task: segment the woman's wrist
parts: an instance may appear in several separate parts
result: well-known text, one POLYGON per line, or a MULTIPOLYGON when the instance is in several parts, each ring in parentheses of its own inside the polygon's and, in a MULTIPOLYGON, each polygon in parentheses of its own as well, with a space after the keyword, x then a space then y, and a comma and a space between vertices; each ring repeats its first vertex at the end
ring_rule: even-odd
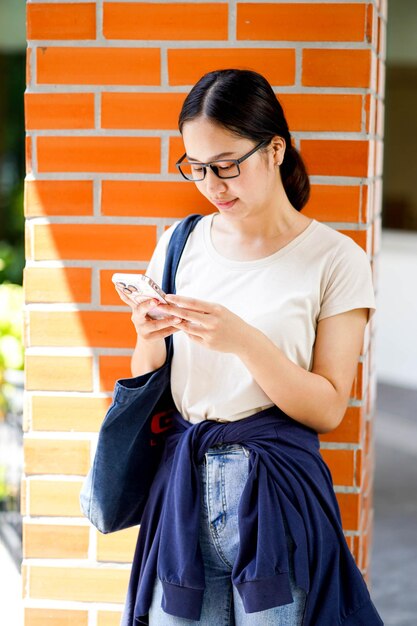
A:
POLYGON ((131 371, 133 376, 144 374, 157 369, 165 363, 166 359, 166 345, 164 339, 150 341, 144 339, 138 335, 136 345, 131 360, 131 371))
POLYGON ((266 335, 259 329, 249 324, 246 324, 242 338, 239 344, 238 349, 235 353, 242 361, 244 364, 248 364, 251 360, 253 356, 259 356, 259 352, 262 351, 266 343, 270 341, 266 335))

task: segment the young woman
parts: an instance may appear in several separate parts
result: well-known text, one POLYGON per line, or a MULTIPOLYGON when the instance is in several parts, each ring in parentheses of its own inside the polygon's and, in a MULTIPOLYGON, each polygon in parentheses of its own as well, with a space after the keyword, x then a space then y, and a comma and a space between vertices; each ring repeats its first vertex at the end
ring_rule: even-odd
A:
MULTIPOLYGON (((146 314, 157 302, 149 301, 135 305, 118 289, 120 297, 132 307, 132 320, 138 335, 132 362, 133 377, 159 368, 166 360, 165 336, 173 334, 174 347, 170 384, 176 408, 174 433, 168 436, 165 453, 141 526, 122 624, 126 626, 291 626, 382 625, 381 621, 345 540, 329 470, 320 456, 318 434, 330 432, 340 424, 346 409, 364 338, 364 329, 376 306, 367 254, 350 238, 300 212, 309 198, 309 181, 303 161, 293 144, 283 110, 268 81, 256 72, 231 69, 210 72, 201 78, 186 98, 178 121, 186 151, 177 164, 182 176, 193 183, 217 210, 201 218, 188 238, 176 275, 176 295, 169 295, 163 309, 173 317, 154 321, 146 314)), ((167 244, 179 222, 175 222, 160 238, 146 273, 161 285, 167 244)))

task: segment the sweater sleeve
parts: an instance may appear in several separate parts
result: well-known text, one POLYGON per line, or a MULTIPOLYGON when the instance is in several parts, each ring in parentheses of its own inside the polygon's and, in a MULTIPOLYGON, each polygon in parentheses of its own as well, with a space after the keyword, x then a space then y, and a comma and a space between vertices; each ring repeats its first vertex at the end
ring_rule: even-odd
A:
POLYGON ((176 221, 168 229, 163 232, 158 241, 146 270, 145 274, 151 278, 160 286, 162 285, 163 274, 166 255, 169 242, 173 232, 180 221, 176 221))
POLYGON ((376 305, 371 266, 366 252, 347 236, 342 246, 337 251, 332 262, 322 297, 318 320, 357 308, 368 308, 368 323, 376 310, 376 305))

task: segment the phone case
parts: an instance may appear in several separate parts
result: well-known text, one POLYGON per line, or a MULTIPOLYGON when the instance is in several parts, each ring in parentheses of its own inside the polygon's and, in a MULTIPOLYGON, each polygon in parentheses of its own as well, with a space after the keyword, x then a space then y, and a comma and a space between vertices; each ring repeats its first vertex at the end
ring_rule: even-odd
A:
MULTIPOLYGON (((153 298, 165 304, 168 304, 164 297, 166 295, 161 288, 148 276, 141 274, 134 274, 114 273, 111 281, 121 287, 124 293, 135 301, 139 301, 143 299, 148 299, 153 298)), ((161 319, 167 315, 163 314, 157 307, 148 311, 148 315, 154 319, 161 319)))

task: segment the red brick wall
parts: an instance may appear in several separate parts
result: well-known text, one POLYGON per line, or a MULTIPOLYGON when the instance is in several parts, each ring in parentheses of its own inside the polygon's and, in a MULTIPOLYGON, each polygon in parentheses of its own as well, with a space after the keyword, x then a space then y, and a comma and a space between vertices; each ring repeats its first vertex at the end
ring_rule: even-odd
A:
MULTIPOLYGON (((129 366, 135 335, 128 308, 121 303, 110 282, 112 271, 144 271, 158 237, 167 225, 191 212, 212 212, 212 208, 193 187, 181 181, 172 166, 183 150, 176 124, 181 103, 194 82, 208 70, 231 66, 258 70, 268 78, 282 101, 292 132, 311 173, 312 197, 304 212, 350 236, 367 251, 374 270, 375 285, 380 232, 386 1, 358 2, 155 2, 27 2, 28 56, 25 102, 27 141, 27 174, 25 182, 26 248, 27 261, 24 277, 26 308, 25 476, 21 485, 24 520, 24 560, 23 567, 25 626, 113 626, 119 623, 137 528, 103 537, 81 516, 78 501, 80 487, 90 463, 99 426, 109 403, 115 379, 131 375, 129 366)), ((372 524, 373 445, 372 438, 376 380, 374 346, 377 314, 368 326, 347 413, 336 431, 320 436, 322 452, 332 472, 348 543, 368 582, 372 524)))

